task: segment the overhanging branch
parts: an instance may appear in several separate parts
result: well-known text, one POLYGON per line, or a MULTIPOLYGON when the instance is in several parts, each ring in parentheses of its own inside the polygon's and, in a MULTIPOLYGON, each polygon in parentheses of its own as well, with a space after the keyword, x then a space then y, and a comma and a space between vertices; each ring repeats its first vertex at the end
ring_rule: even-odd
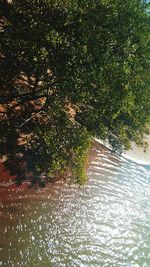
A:
POLYGON ((5 104, 9 104, 8 103, 16 100, 18 101, 25 102, 23 101, 27 102, 25 101, 35 100, 45 97, 47 97, 47 93, 42 94, 38 94, 34 95, 33 93, 26 94, 28 93, 23 93, 25 94, 20 94, 8 96, 0 96, 0 103, 1 105, 5 104))

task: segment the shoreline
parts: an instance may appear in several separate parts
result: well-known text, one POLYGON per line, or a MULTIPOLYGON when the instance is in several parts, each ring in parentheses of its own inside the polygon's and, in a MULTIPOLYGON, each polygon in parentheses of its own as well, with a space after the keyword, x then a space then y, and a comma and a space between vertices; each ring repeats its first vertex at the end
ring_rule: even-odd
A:
MULTIPOLYGON (((123 151, 123 153, 121 155, 122 158, 129 160, 136 163, 136 164, 145 165, 150 165, 150 136, 147 138, 148 146, 147 152, 144 152, 142 148, 139 147, 133 143, 131 149, 127 151, 123 151)), ((107 142, 104 142, 96 138, 95 141, 96 141, 100 144, 101 144, 107 148, 107 149, 111 150, 111 149, 107 142)))
MULTIPOLYGON (((15 175, 11 175, 9 171, 4 165, 4 161, 0 160, 0 190, 4 193, 8 191, 17 191, 15 192, 22 191, 36 191, 36 190, 41 188, 42 190, 42 187, 36 188, 38 187, 32 187, 30 182, 27 180, 23 181, 19 186, 16 182, 16 177, 15 175)), ((141 156, 141 150, 143 149, 137 149, 137 148, 132 151, 127 152, 122 154, 119 158, 117 154, 114 155, 119 159, 117 160, 125 159, 136 163, 142 165, 150 166, 150 161, 143 160, 139 160, 139 158, 137 158, 141 156), (136 151, 138 151, 137 155, 136 151), (131 155, 133 154, 134 156, 131 155)), ((90 165, 90 163, 95 157, 96 154, 95 149, 107 151, 109 150, 111 154, 111 149, 107 145, 107 144, 102 143, 101 140, 95 139, 92 141, 92 145, 90 149, 88 154, 87 161, 86 172, 90 165)), ((53 180, 49 182, 44 186, 46 187, 51 186, 56 182, 62 180, 64 181, 69 179, 69 173, 68 175, 66 171, 66 176, 57 175, 56 179, 53 180)))
POLYGON ((147 152, 144 152, 142 148, 140 148, 134 144, 132 144, 132 149, 123 153, 122 156, 127 159, 135 162, 138 164, 143 165, 150 165, 150 137, 147 138, 148 145, 147 152))

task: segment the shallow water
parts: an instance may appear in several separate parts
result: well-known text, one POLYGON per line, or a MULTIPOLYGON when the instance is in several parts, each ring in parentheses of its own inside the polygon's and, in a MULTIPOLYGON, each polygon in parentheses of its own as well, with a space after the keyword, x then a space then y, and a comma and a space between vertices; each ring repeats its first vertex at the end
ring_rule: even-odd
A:
POLYGON ((88 170, 89 182, 83 187, 79 187, 75 185, 62 181, 57 182, 53 187, 49 187, 32 193, 15 193, 10 190, 8 195, 2 198, 2 206, 0 216, 1 223, 0 254, 0 266, 14 266, 31 267, 35 266, 46 267, 139 267, 150 267, 150 166, 141 166, 130 161, 125 161, 120 159, 109 151, 99 146, 93 147, 91 163, 88 170))

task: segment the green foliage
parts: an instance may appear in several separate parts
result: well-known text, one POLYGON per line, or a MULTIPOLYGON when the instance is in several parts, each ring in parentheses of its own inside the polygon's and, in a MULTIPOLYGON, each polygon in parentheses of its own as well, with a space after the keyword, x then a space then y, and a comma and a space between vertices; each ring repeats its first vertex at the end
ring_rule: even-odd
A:
POLYGON ((1 147, 1 154, 16 158, 21 157, 27 160, 35 177, 40 176, 41 173, 45 173, 47 177, 52 177, 58 172, 64 172, 67 166, 71 167, 74 179, 81 183, 86 179, 84 168, 87 151, 92 137, 97 137, 108 141, 114 149, 120 151, 125 148, 129 148, 131 140, 140 145, 144 145, 144 136, 149 133, 150 117, 150 85, 149 81, 150 59, 150 18, 147 5, 138 0, 127 0, 123 1, 113 0, 26 0, 22 1, 14 0, 10 4, 5 1, 1 1, 0 52, 0 82, 1 86, 0 101, 1 113, 0 117, 1 147), (22 138, 25 142, 19 142, 22 138))

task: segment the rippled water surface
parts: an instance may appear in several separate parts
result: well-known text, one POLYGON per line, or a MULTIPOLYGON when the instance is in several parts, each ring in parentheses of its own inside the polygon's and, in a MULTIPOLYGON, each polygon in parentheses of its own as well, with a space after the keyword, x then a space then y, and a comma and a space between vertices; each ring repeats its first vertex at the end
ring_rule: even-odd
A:
POLYGON ((0 215, 1 225, 1 232, 0 245, 1 249, 0 266, 15 267, 19 266, 28 267, 38 266, 43 267, 93 267, 150 267, 150 170, 149 166, 144 167, 128 161, 124 161, 119 159, 109 151, 96 145, 93 149, 93 154, 90 166, 88 170, 89 181, 84 187, 80 187, 60 181, 53 186, 37 192, 24 194, 18 193, 17 195, 11 190, 7 197, 2 198, 2 206, 0 215))

